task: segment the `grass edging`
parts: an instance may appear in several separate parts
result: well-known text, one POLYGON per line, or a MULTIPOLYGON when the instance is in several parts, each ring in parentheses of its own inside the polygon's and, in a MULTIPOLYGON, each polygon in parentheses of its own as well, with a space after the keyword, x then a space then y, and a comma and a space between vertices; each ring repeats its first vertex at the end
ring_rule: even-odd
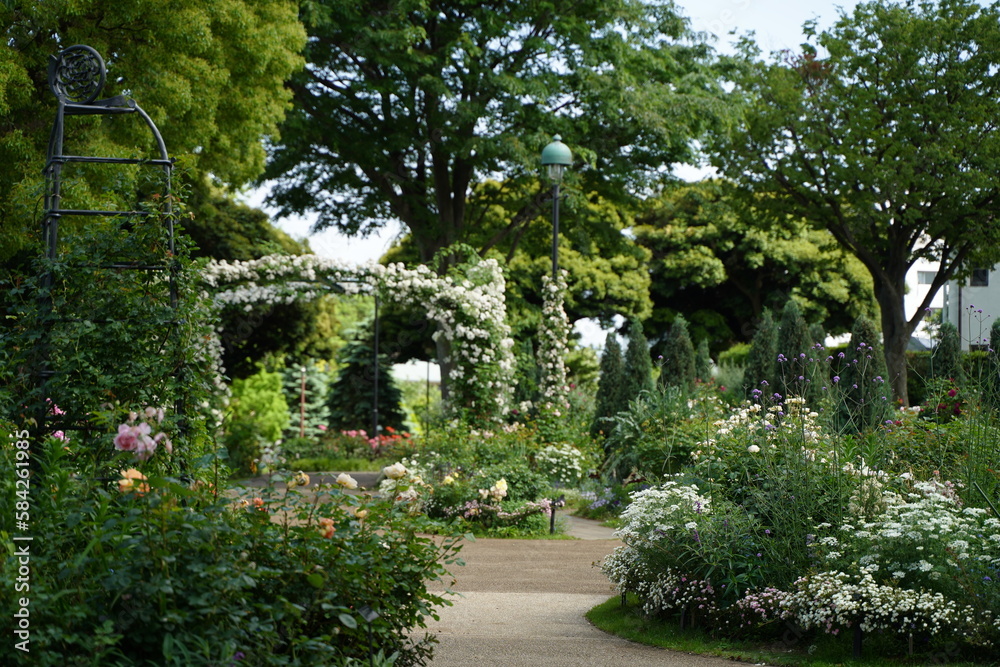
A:
POLYGON ((678 624, 648 617, 642 611, 637 599, 629 595, 623 608, 620 596, 614 596, 585 613, 587 620, 600 630, 634 642, 684 653, 717 657, 742 662, 790 667, 840 667, 847 664, 857 667, 894 667, 939 664, 947 664, 951 667, 975 667, 987 664, 996 665, 1000 663, 980 663, 934 660, 930 662, 920 657, 892 659, 883 657, 878 648, 873 646, 860 660, 854 660, 834 638, 826 636, 815 638, 813 646, 791 634, 790 641, 779 641, 766 644, 738 640, 713 638, 701 630, 681 630, 678 624))

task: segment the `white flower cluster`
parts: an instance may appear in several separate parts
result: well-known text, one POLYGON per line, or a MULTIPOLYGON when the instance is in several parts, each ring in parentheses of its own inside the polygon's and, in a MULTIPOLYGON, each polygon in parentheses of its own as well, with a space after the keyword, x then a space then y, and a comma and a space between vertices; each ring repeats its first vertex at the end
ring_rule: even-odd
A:
MULTIPOLYGON (((384 266, 373 263, 352 267, 338 261, 311 255, 271 255, 250 261, 212 261, 200 272, 204 283, 215 290, 214 300, 218 308, 237 306, 249 311, 256 304, 287 304, 302 299, 313 299, 325 293, 323 283, 350 281, 356 291, 374 291, 395 302, 422 306, 439 327, 435 336, 444 336, 450 351, 446 362, 450 367, 451 398, 455 405, 473 410, 476 414, 498 417, 507 412, 513 392, 514 360, 509 326, 506 321, 505 282, 501 266, 493 259, 464 264, 465 278, 441 277, 424 265, 409 270, 401 263, 384 266)), ((209 345, 210 350, 218 350, 218 345, 209 345)))
POLYGON ((785 617, 793 619, 803 628, 819 628, 834 634, 842 628, 848 628, 859 622, 863 631, 896 631, 900 628, 922 631, 932 634, 947 633, 962 633, 980 623, 977 612, 969 607, 961 607, 940 593, 901 588, 893 585, 879 585, 868 572, 856 577, 837 571, 829 571, 801 578, 794 583, 795 590, 787 594, 780 603, 785 612, 785 617))
POLYGON ((552 418, 561 417, 561 411, 569 409, 567 379, 565 361, 570 326, 564 308, 564 298, 567 288, 566 278, 567 272, 562 270, 554 281, 551 276, 542 276, 543 312, 542 322, 539 332, 539 349, 538 356, 541 372, 542 415, 552 418))
POLYGON ((671 593, 680 585, 680 577, 669 568, 659 569, 654 572, 645 559, 641 559, 633 547, 627 545, 618 547, 601 562, 601 570, 619 592, 634 592, 643 603, 643 611, 647 614, 653 614, 674 607, 671 593))
POLYGON ((561 484, 568 486, 572 485, 579 481, 583 474, 583 465, 585 457, 578 449, 567 443, 559 445, 548 445, 536 454, 535 460, 541 469, 546 471, 549 477, 561 484))
POLYGON ((293 255, 275 254, 253 260, 229 262, 225 260, 212 260, 201 271, 202 280, 210 287, 216 288, 226 284, 245 282, 273 281, 281 278, 296 277, 302 280, 316 281, 319 276, 349 278, 359 277, 377 265, 373 262, 361 267, 350 265, 337 260, 310 254, 304 255, 293 255))
POLYGON ((964 507, 948 486, 936 480, 913 483, 913 491, 905 498, 891 491, 884 491, 881 506, 882 512, 870 522, 863 522, 850 532, 853 540, 863 540, 866 571, 894 573, 896 579, 915 580, 928 584, 947 574, 965 570, 983 569, 994 573, 1000 570, 1000 520, 992 516, 984 508, 964 507))
POLYGON ((710 512, 710 498, 701 495, 694 485, 683 485, 669 479, 659 486, 632 493, 632 501, 622 513, 620 518, 623 525, 614 534, 627 544, 635 545, 658 541, 672 531, 681 530, 691 530, 687 527, 692 521, 696 523, 710 512))
POLYGON ((387 498, 392 498, 397 502, 407 504, 411 513, 416 514, 422 510, 422 504, 427 495, 433 493, 433 487, 424 480, 430 472, 416 459, 404 459, 382 469, 383 478, 379 485, 379 494, 387 498))
POLYGON ((721 462, 735 455, 769 453, 775 451, 797 451, 807 459, 825 465, 834 465, 837 455, 833 450, 825 451, 829 443, 818 422, 819 413, 809 409, 803 398, 793 396, 767 407, 759 402, 746 401, 734 409, 726 419, 713 422, 716 429, 715 437, 699 443, 699 447, 691 453, 696 465, 708 465, 721 462))

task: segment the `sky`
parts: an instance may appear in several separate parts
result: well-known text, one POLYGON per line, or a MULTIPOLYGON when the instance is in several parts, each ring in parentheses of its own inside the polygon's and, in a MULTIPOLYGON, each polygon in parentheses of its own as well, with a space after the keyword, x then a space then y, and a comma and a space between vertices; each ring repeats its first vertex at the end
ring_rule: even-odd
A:
MULTIPOLYGON (((804 22, 815 19, 820 30, 831 27, 839 15, 838 7, 848 11, 857 3, 853 0, 838 3, 814 0, 676 0, 677 7, 690 19, 692 30, 716 35, 715 48, 722 53, 730 53, 737 36, 752 31, 763 53, 796 48, 804 41, 801 28, 804 22)), ((398 225, 381 230, 380 234, 363 239, 345 237, 332 230, 311 234, 312 221, 309 217, 278 219, 275 224, 296 239, 308 238, 312 249, 317 254, 358 263, 379 258, 391 245, 400 232, 398 225)), ((583 345, 602 346, 606 335, 594 323, 580 322, 576 328, 582 335, 583 345)), ((269 210, 263 203, 267 191, 266 187, 247 193, 244 198, 249 204, 269 210)), ((682 178, 698 179, 704 172, 682 168, 677 172, 682 178)))

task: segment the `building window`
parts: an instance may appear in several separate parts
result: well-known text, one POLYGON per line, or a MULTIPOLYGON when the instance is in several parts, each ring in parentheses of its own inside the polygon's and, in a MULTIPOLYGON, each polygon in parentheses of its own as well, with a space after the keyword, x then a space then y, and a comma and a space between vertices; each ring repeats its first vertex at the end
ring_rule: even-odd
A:
POLYGON ((989 269, 973 269, 969 285, 972 287, 984 287, 989 286, 989 269))
POLYGON ((932 284, 937 272, 933 271, 918 271, 917 276, 917 280, 918 284, 932 284))

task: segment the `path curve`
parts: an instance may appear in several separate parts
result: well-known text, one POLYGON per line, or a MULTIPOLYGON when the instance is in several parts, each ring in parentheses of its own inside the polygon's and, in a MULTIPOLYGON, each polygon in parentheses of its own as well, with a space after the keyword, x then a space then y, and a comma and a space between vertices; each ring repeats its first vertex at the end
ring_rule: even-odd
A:
POLYGON ((428 622, 428 631, 437 635, 439 641, 434 650, 433 667, 470 667, 474 666, 519 667, 614 667, 623 666, 720 667, 733 664, 729 660, 680 653, 642 645, 600 631, 588 622, 583 614, 615 594, 605 576, 594 566, 619 544, 607 529, 592 521, 568 517, 568 532, 581 540, 512 540, 482 539, 464 544, 461 554, 467 565, 452 570, 456 579, 454 605, 440 610, 440 620, 428 622))

